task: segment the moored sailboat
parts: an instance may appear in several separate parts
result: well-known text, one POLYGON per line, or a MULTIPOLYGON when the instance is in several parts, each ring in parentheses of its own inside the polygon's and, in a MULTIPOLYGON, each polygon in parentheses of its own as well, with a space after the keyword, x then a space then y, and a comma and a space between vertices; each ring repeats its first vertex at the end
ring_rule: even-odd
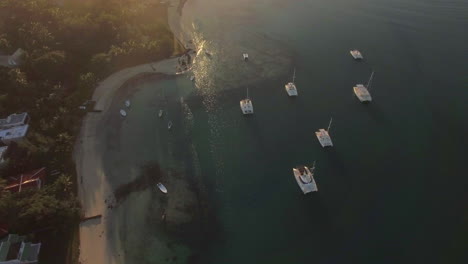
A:
POLYGON ((319 131, 315 132, 316 136, 320 143, 322 147, 328 147, 328 146, 332 147, 333 145, 329 132, 331 126, 332 120, 332 118, 331 117, 327 130, 323 129, 319 129, 319 131))
POLYGON ((285 85, 285 89, 290 97, 294 96, 298 96, 298 94, 296 86, 294 82, 295 80, 295 75, 296 69, 294 69, 293 77, 292 82, 290 82, 285 85))
POLYGON ((248 91, 248 87, 247 89, 247 98, 240 101, 240 107, 243 114, 246 115, 253 114, 254 112, 253 108, 253 104, 250 98, 249 99, 248 91))
POLYGON ((315 165, 315 160, 313 166, 310 170, 307 166, 298 166, 295 168, 293 168, 293 173, 297 183, 304 194, 306 194, 312 192, 317 192, 318 190, 314 177, 315 165))
POLYGON ((362 103, 369 102, 373 101, 369 91, 372 83, 374 72, 375 71, 373 71, 366 86, 365 86, 362 84, 358 84, 352 88, 355 94, 362 103))
POLYGON ((356 61, 357 60, 362 60, 363 58, 363 57, 360 51, 358 50, 351 50, 350 53, 356 61))

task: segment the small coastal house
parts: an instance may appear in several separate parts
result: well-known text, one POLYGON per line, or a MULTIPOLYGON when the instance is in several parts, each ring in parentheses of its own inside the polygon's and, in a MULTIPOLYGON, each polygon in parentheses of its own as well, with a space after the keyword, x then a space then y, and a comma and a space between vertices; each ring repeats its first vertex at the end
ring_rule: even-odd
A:
POLYGON ((25 189, 33 188, 40 189, 44 181, 46 175, 46 171, 45 167, 12 177, 7 178, 7 186, 3 189, 13 192, 20 192, 25 189))
POLYGON ((10 115, 6 118, 2 119, 0 119, 0 129, 6 129, 18 126, 22 126, 28 124, 29 121, 29 117, 28 113, 27 114, 26 112, 17 114, 15 113, 10 115))
POLYGON ((38 257, 41 247, 41 243, 34 244, 30 242, 24 242, 25 237, 14 234, 10 234, 10 235, 1 241, 0 242, 0 264, 38 264, 38 257))
POLYGON ((7 153, 8 149, 8 146, 0 146, 0 165, 5 161, 5 157, 7 153))
POLYGON ((4 144, 8 145, 12 142, 20 142, 26 135, 29 129, 29 125, 27 124, 25 125, 12 127, 10 128, 0 130, 0 139, 4 144))

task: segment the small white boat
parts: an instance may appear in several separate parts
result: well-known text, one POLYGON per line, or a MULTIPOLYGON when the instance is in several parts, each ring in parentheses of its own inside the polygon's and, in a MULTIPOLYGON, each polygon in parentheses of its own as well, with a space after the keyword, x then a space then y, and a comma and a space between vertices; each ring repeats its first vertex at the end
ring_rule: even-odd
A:
POLYGON ((356 50, 351 50, 350 53, 353 57, 355 60, 359 60, 363 59, 363 57, 360 51, 356 50))
POLYGON ((247 98, 240 101, 240 107, 243 114, 246 115, 253 114, 254 112, 253 108, 253 104, 251 100, 248 95, 248 87, 247 90, 247 98))
POLYGON ((313 166, 311 170, 306 166, 298 166, 295 168, 293 168, 293 173, 296 180, 300 188, 303 192, 305 194, 312 192, 317 192, 318 190, 316 183, 314 179, 315 161, 313 166))
POLYGON ((127 116, 127 114, 125 110, 121 109, 120 110, 121 117, 122 116, 124 117, 127 116))
POLYGON ((128 108, 129 108, 131 104, 130 105, 130 100, 126 100, 125 102, 125 106, 128 108))
POLYGON ((366 86, 365 86, 362 84, 358 84, 352 88, 355 94, 362 103, 369 102, 373 101, 369 91, 369 89, 370 89, 374 73, 373 71, 368 82, 366 86))
POLYGON ((158 113, 158 117, 161 118, 163 115, 163 111, 161 108, 158 113))
POLYGON ((249 55, 247 53, 243 53, 243 57, 244 61, 247 61, 249 59, 249 55))
POLYGON ((285 85, 285 89, 290 97, 294 96, 298 96, 297 88, 296 87, 294 83, 295 77, 295 70, 294 68, 294 72, 292 81, 285 85))
POLYGON ((194 81, 195 80, 195 76, 191 76, 190 79, 190 81, 194 81))
POLYGON ((157 186, 161 192, 166 193, 168 192, 166 187, 161 183, 157 183, 157 186))
POLYGON ((170 130, 171 129, 173 124, 172 121, 169 121, 168 124, 168 130, 170 130))
POLYGON ((327 130, 323 129, 319 129, 319 131, 315 132, 316 136, 320 143, 322 147, 328 147, 328 146, 332 147, 333 145, 331 138, 329 134, 330 126, 331 128, 332 119, 331 119, 328 127, 327 130))

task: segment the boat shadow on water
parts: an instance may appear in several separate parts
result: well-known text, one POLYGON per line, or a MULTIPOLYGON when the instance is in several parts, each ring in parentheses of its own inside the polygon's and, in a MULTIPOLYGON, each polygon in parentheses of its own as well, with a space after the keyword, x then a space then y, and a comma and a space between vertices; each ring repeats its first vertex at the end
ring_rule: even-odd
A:
POLYGON ((308 224, 315 226, 320 226, 320 231, 315 233, 316 237, 310 241, 312 244, 319 243, 321 249, 320 254, 315 256, 318 258, 332 254, 336 247, 336 238, 341 236, 340 231, 335 226, 333 213, 328 204, 326 200, 319 191, 307 194, 305 197, 301 196, 302 204, 299 208, 301 208, 301 217, 303 217, 308 224))
POLYGON ((266 142, 266 140, 264 136, 267 131, 263 131, 266 129, 259 124, 259 120, 253 115, 251 115, 244 119, 247 124, 247 128, 252 136, 256 145, 256 148, 261 151, 259 152, 266 153, 275 153, 277 149, 277 147, 275 144, 266 142))
POLYGON ((325 148, 327 158, 329 162, 330 166, 330 174, 329 172, 330 177, 339 177, 341 181, 342 180, 346 182, 346 184, 350 184, 351 180, 349 176, 344 162, 342 157, 340 155, 335 146, 331 148, 325 148))
POLYGON ((365 112, 375 121, 382 124, 384 123, 388 123, 390 121, 383 110, 382 109, 378 104, 372 103, 365 103, 367 104, 362 104, 365 106, 366 110, 365 112))

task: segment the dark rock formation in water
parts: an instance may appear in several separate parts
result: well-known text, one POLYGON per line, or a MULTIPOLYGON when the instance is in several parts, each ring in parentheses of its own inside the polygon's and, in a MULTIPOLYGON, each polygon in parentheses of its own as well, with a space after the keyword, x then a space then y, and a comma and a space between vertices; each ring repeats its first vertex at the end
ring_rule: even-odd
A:
POLYGON ((156 186, 156 184, 160 181, 163 176, 162 172, 158 163, 156 162, 145 164, 142 168, 142 172, 140 176, 134 180, 128 183, 124 184, 120 186, 114 191, 114 195, 117 203, 121 203, 128 195, 134 192, 142 191, 152 186, 156 186))
POLYGON ((156 222, 161 228, 166 233, 175 239, 194 247, 198 248, 208 243, 216 232, 215 223, 216 223, 213 211, 208 202, 206 194, 202 192, 201 183, 197 181, 189 175, 185 175, 175 170, 169 170, 163 171, 157 162, 150 162, 142 166, 140 176, 131 182, 122 185, 117 188, 114 193, 116 206, 122 203, 130 194, 143 191, 151 187, 154 194, 154 207, 155 211, 152 215, 152 223, 156 222), (163 182, 168 190, 167 194, 162 193, 155 185, 159 182, 163 182))

